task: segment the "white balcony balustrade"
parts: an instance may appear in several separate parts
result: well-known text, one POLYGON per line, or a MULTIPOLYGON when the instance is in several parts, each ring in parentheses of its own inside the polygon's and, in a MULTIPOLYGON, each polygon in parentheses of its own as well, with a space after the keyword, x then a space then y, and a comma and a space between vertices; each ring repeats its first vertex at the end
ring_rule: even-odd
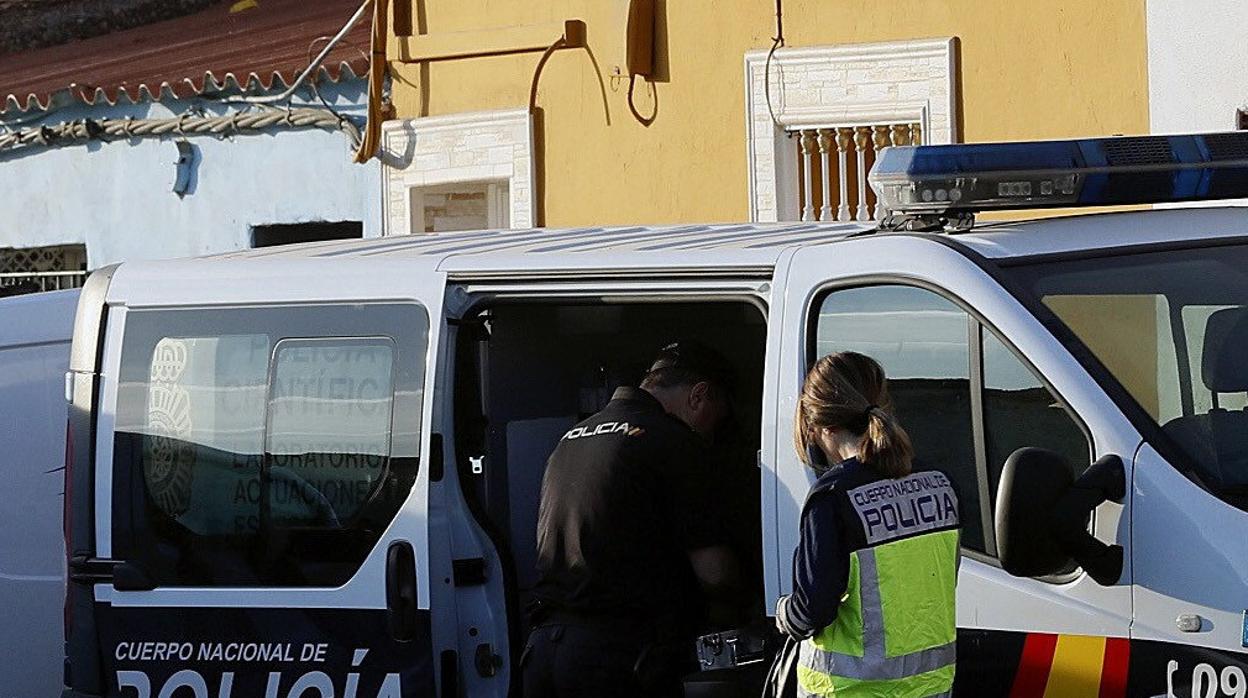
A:
POLYGON ((885 147, 897 145, 917 145, 923 143, 923 134, 919 122, 909 122, 791 129, 789 134, 798 150, 799 209, 802 221, 874 221, 883 218, 884 212, 867 183, 867 175, 879 152, 885 147))

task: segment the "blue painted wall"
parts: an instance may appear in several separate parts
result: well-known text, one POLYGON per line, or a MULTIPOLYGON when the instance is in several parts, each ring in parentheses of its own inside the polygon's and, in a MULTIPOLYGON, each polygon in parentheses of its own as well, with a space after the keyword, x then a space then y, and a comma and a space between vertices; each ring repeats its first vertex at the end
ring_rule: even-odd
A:
MULTIPOLYGON (((226 137, 187 136, 196 157, 190 191, 181 198, 173 192, 178 155, 177 136, 0 153, 0 248, 85 243, 89 269, 125 260, 168 258, 218 253, 250 247, 252 225, 326 221, 362 220, 366 237, 380 234, 381 172, 377 158, 361 166, 352 161, 353 151, 347 135, 337 131, 274 129, 226 137)), ((55 111, 42 122, 51 124, 82 118, 166 118, 196 107, 212 114, 226 114, 238 107, 201 99, 98 107, 75 106, 55 111)), ((358 80, 321 87, 322 97, 343 114, 363 117, 364 83, 358 80)))

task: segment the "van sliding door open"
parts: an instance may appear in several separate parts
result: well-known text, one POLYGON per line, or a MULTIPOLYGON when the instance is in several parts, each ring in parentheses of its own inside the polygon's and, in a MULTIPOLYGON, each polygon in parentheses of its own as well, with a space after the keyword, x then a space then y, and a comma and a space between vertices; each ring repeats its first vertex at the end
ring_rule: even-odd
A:
POLYGON ((434 695, 436 679, 430 597, 427 498, 429 471, 429 380, 438 343, 443 282, 436 274, 355 274, 341 267, 239 281, 228 289, 192 280, 173 294, 157 294, 143 270, 121 269, 113 284, 103 370, 96 463, 96 557, 113 561, 112 574, 96 585, 94 615, 108 696, 351 696, 365 698, 434 695))
MULTIPOLYGON (((618 386, 640 384, 660 349, 674 341, 696 341, 717 350, 733 368, 730 413, 708 443, 717 477, 700 484, 715 493, 716 509, 699 512, 722 522, 722 543, 733 550, 742 570, 741 615, 762 616, 762 559, 759 469, 767 324, 766 305, 747 288, 731 288, 715 296, 702 287, 694 287, 703 296, 691 300, 677 295, 678 285, 661 295, 629 289, 618 298, 577 287, 577 296, 511 298, 504 296, 482 301, 455 324, 454 391, 443 411, 454 416, 452 463, 446 470, 464 504, 447 507, 474 515, 461 529, 475 531, 462 537, 484 550, 464 548, 457 556, 481 555, 485 574, 457 589, 460 622, 481 630, 502 615, 510 630, 509 652, 499 651, 499 671, 509 671, 513 686, 519 684, 520 661, 530 627, 525 610, 531 608, 538 582, 538 517, 546 464, 553 450, 577 423, 604 409, 618 386)), ((760 664, 703 677, 694 672, 688 679, 703 689, 710 678, 739 685, 741 692, 754 694, 764 667, 760 664)), ((691 609, 687 622, 702 632, 726 631, 691 609)), ((659 505, 637 516, 663 516, 659 505)), ((696 643, 691 634, 685 648, 692 652, 696 643)), ((484 631, 470 641, 481 644, 484 631)))

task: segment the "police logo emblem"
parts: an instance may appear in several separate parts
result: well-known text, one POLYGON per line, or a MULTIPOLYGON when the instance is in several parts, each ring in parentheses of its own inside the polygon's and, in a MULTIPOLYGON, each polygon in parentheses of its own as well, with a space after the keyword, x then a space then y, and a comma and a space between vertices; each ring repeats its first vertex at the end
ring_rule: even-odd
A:
POLYGON ((192 426, 189 394, 180 382, 187 360, 187 349, 183 341, 165 338, 159 342, 154 350, 150 373, 147 425, 143 448, 144 478, 149 496, 162 512, 175 518, 185 513, 189 507, 195 454, 190 442, 192 426))

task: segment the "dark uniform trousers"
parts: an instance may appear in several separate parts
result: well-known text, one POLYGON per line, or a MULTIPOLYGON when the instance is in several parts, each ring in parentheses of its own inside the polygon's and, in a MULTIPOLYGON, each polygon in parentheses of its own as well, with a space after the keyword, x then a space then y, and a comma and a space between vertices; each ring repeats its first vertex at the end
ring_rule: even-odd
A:
POLYGON ((650 641, 651 633, 646 628, 576 622, 548 622, 537 627, 531 632, 521 658, 525 698, 677 698, 682 695, 678 666, 667 661, 650 641))

